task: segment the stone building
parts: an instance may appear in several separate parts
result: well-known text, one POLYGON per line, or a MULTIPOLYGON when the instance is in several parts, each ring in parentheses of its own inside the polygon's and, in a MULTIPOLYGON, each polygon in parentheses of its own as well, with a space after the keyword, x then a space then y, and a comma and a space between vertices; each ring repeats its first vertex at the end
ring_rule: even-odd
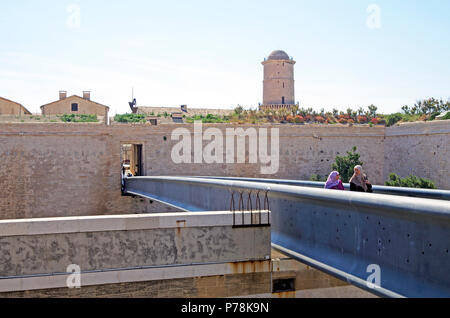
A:
POLYGON ((24 106, 16 102, 14 102, 5 98, 0 97, 0 115, 13 115, 17 116, 24 115, 31 115, 31 112, 27 110, 24 106))
POLYGON ((273 109, 271 110, 284 109, 282 108, 288 109, 295 105, 294 70, 295 62, 292 57, 291 59, 285 51, 277 50, 271 53, 262 63, 264 67, 263 96, 263 105, 260 105, 260 110, 273 109))
POLYGON ((89 115, 97 115, 98 121, 104 121, 106 125, 108 119, 109 107, 92 101, 90 97, 90 92, 86 91, 83 92, 83 97, 75 95, 67 97, 67 91, 60 91, 59 96, 59 100, 45 105, 41 106, 42 115, 46 116, 72 114, 82 115, 80 114, 89 115))

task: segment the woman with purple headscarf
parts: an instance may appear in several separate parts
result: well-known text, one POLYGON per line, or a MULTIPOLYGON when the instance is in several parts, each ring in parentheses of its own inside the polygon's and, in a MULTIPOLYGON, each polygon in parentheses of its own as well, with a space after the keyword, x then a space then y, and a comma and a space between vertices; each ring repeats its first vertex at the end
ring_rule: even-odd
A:
POLYGON ((344 190, 346 190, 345 189, 341 180, 340 181, 340 176, 339 172, 335 171, 334 171, 330 173, 330 174, 325 185, 325 189, 344 190))

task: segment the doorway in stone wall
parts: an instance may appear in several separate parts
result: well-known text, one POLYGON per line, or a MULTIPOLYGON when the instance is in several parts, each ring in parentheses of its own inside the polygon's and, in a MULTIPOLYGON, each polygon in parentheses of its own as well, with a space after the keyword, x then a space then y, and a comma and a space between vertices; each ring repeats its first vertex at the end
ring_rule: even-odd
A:
POLYGON ((121 160, 122 174, 127 177, 134 176, 144 176, 142 155, 143 155, 143 144, 123 143, 121 145, 121 160))

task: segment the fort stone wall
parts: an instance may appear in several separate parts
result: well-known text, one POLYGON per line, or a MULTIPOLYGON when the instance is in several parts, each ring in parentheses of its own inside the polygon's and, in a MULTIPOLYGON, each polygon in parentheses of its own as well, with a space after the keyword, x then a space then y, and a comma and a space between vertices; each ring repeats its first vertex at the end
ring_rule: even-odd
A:
POLYGON ((403 177, 414 175, 425 178, 430 179, 435 182, 436 186, 442 189, 450 189, 450 120, 444 121, 420 122, 397 125, 386 129, 386 140, 384 153, 385 159, 385 174, 384 179, 387 180, 390 173, 395 173, 403 177))
MULTIPOLYGON (((143 169, 145 175, 198 176, 231 176, 297 179, 309 179, 312 174, 327 175, 330 171, 336 155, 345 155, 353 146, 357 146, 367 174, 373 184, 383 184, 390 172, 396 172, 404 177, 411 173, 434 180, 440 189, 450 189, 450 181, 445 176, 449 169, 448 143, 450 131, 450 120, 437 123, 415 124, 392 127, 297 125, 251 125, 203 124, 203 132, 209 128, 218 128, 226 137, 226 128, 268 129, 270 141, 270 129, 279 128, 280 153, 279 158, 279 168, 274 174, 266 175, 261 173, 262 163, 249 164, 248 139, 245 156, 247 163, 187 163, 175 164, 171 157, 172 149, 180 141, 171 139, 174 129, 184 128, 186 134, 193 138, 194 125, 182 124, 154 126, 148 125, 120 125, 108 126, 81 124, 73 125, 51 123, 47 124, 0 124, 0 159, 4 166, 0 171, 0 219, 121 214, 174 211, 174 209, 146 199, 121 196, 121 169, 120 154, 121 144, 132 143, 143 145, 143 169)), ((203 141, 204 148, 211 141, 203 141)))

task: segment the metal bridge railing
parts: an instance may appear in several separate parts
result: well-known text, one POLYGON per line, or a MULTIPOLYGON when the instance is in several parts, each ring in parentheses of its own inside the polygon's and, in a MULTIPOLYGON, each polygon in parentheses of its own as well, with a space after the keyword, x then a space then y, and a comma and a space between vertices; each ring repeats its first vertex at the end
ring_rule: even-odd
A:
MULTIPOLYGON (((379 194, 383 194, 414 197, 434 199, 450 201, 450 190, 421 189, 413 188, 390 187, 388 186, 373 185, 373 192, 379 194)), ((225 180, 234 181, 243 181, 264 183, 286 185, 306 187, 319 188, 323 189, 325 185, 325 182, 308 181, 298 180, 274 179, 252 178, 230 177, 210 177, 197 177, 196 178, 225 180)), ((344 186, 346 190, 350 190, 350 184, 346 183, 344 186)))

